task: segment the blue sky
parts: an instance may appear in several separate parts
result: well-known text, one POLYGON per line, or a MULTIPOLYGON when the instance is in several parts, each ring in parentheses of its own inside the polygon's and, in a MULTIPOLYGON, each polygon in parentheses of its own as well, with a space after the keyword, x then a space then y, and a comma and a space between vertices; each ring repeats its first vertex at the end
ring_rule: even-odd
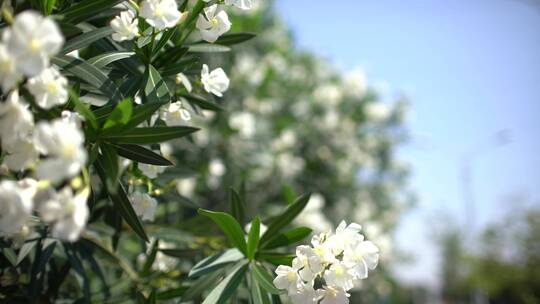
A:
POLYGON ((459 177, 462 156, 471 155, 472 187, 476 204, 475 228, 479 228, 503 215, 513 208, 506 197, 519 193, 534 202, 540 202, 540 118, 540 1, 535 8, 529 0, 457 0, 453 1, 425 0, 344 0, 324 1, 302 0, 277 0, 277 10, 292 29, 300 48, 312 50, 333 62, 344 70, 359 66, 365 70, 371 83, 389 87, 391 92, 406 92, 411 98, 412 108, 409 125, 413 138, 412 142, 401 150, 399 157, 410 163, 413 169, 411 185, 419 197, 418 207, 406 214, 397 232, 397 241, 401 248, 417 255, 417 263, 397 268, 398 275, 409 282, 421 281, 433 284, 437 282, 437 251, 430 241, 434 223, 445 213, 460 223, 464 220, 464 211, 462 184, 459 177), (511 131, 512 143, 502 146, 494 145, 494 134, 503 128, 511 131))

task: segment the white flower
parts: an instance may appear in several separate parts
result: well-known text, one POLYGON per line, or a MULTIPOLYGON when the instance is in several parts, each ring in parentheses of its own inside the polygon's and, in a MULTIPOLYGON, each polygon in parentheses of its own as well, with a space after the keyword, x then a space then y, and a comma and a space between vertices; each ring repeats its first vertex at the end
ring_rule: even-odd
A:
POLYGON ((64 104, 68 98, 68 94, 66 89, 67 85, 67 79, 61 75, 57 69, 53 67, 51 67, 44 70, 38 75, 29 79, 27 86, 28 90, 34 95, 37 104, 42 108, 49 109, 57 105, 64 104))
POLYGON ((356 244, 345 249, 343 259, 343 261, 349 265, 353 265, 353 269, 355 273, 356 278, 361 279, 367 278, 368 274, 368 269, 374 270, 378 264, 379 256, 379 249, 370 241, 363 241, 356 244))
POLYGON ((351 223, 351 224, 347 226, 346 222, 342 221, 336 229, 335 234, 331 235, 328 240, 329 246, 331 247, 334 254, 337 255, 343 252, 344 249, 348 246, 352 246, 358 242, 363 241, 363 236, 358 232, 361 230, 361 226, 355 223, 351 223))
POLYGON ((306 281, 311 281, 320 273, 324 270, 323 260, 319 257, 311 247, 303 245, 296 247, 296 257, 292 263, 294 269, 300 269, 299 273, 302 279, 306 281))
MULTIPOLYGON (((232 5, 244 10, 248 10, 252 8, 253 4, 252 5, 252 0, 225 0, 225 4, 228 5, 232 5)), ((208 2, 210 0, 205 0, 205 2, 208 2)))
POLYGON ((37 178, 48 180, 53 183, 57 183, 64 179, 77 175, 85 164, 87 157, 86 151, 84 147, 84 135, 75 125, 67 121, 60 119, 49 122, 40 122, 36 127, 34 134, 34 140, 37 147, 40 152, 48 157, 40 162, 37 167, 36 172, 37 178))
POLYGON ((38 74, 49 65, 50 58, 59 52, 61 47, 64 43, 64 39, 56 23, 49 17, 44 17, 33 11, 26 11, 17 15, 11 28, 4 30, 3 39, 7 47, 9 52, 17 58, 18 66, 21 72, 28 76, 33 76, 38 74))
POLYGON ((160 112, 160 116, 167 126, 178 126, 183 124, 187 121, 191 120, 191 115, 188 110, 184 108, 181 101, 176 102, 172 103, 163 107, 160 112))
POLYGON ((361 69, 358 68, 351 71, 345 75, 344 84, 346 92, 353 96, 358 98, 362 98, 365 94, 367 90, 367 82, 365 72, 361 69))
POLYGON ((3 149, 9 150, 11 145, 20 139, 28 137, 34 126, 33 117, 32 113, 28 109, 28 105, 21 103, 19 96, 18 91, 12 91, 8 96, 5 102, 0 102, 0 139, 3 149))
POLYGON ((19 232, 30 218, 32 209, 32 202, 31 195, 17 184, 15 181, 5 180, 0 182, 0 235, 10 235, 19 232))
POLYGON ((210 175, 215 176, 221 176, 225 174, 226 170, 226 168, 222 161, 219 159, 212 159, 209 164, 208 170, 209 170, 210 175))
POLYGON ((328 237, 329 236, 325 233, 320 233, 322 234, 314 235, 312 238, 311 243, 313 247, 313 251, 323 263, 331 263, 335 262, 336 259, 333 253, 329 243, 325 241, 328 237))
POLYGON ((192 197, 196 186, 196 179, 194 178, 183 178, 185 179, 180 179, 176 180, 176 189, 178 194, 187 197, 192 197))
POLYGON ((191 92, 192 90, 192 85, 189 79, 186 75, 182 73, 178 73, 175 80, 177 84, 181 84, 185 87, 188 92, 191 92))
POLYGON ((343 288, 343 289, 347 290, 351 289, 354 285, 353 281, 355 278, 355 272, 351 269, 344 263, 337 261, 331 265, 329 269, 324 272, 324 277, 326 284, 331 286, 343 288))
POLYGON ((337 288, 332 286, 325 286, 321 293, 323 296, 323 298, 320 304, 345 304, 349 303, 349 299, 347 298, 351 295, 341 288, 337 288))
POLYGON ((83 120, 84 120, 82 116, 78 113, 65 110, 61 112, 61 118, 63 121, 71 124, 78 128, 80 128, 83 120))
POLYGON ((6 156, 3 163, 12 171, 19 171, 28 168, 37 162, 39 158, 39 154, 31 137, 26 138, 22 138, 12 143, 6 150, 6 156))
POLYGON ((131 40, 139 34, 138 24, 138 20, 135 16, 134 12, 128 10, 126 11, 122 11, 119 16, 116 16, 110 23, 111 28, 116 32, 112 34, 112 40, 118 41, 131 40))
POLYGON ((313 286, 309 283, 308 284, 302 283, 298 285, 298 288, 295 293, 290 295, 291 300, 293 304, 311 304, 318 303, 318 298, 319 300, 320 295, 318 291, 314 290, 313 286))
POLYGON ((222 97, 224 92, 228 89, 230 83, 229 79, 221 67, 213 70, 209 73, 209 67, 204 63, 201 72, 201 82, 203 83, 204 89, 208 92, 213 94, 219 97, 222 97))
POLYGON ((230 127, 237 130, 242 137, 247 138, 251 138, 255 134, 256 128, 256 122, 255 118, 253 114, 249 112, 233 112, 229 118, 228 122, 230 127))
POLYGON ((385 120, 390 116, 391 112, 390 108, 385 104, 380 102, 367 103, 364 110, 369 120, 376 122, 381 122, 385 120))
POLYGON ((159 166, 141 163, 138 163, 138 168, 142 171, 144 175, 151 179, 155 178, 167 168, 164 166, 159 166))
POLYGON ((297 269, 291 268, 293 267, 283 265, 279 265, 275 271, 277 277, 273 280, 273 284, 279 289, 283 289, 287 290, 289 295, 296 294, 298 287, 301 282, 300 276, 298 274, 297 269))
POLYGON ((144 220, 153 221, 155 216, 155 212, 157 205, 157 201, 146 193, 134 192, 131 196, 132 202, 134 209, 135 213, 139 216, 144 220))
POLYGON ((53 237, 63 240, 73 242, 77 240, 84 229, 88 220, 89 212, 86 202, 91 191, 87 188, 73 196, 73 191, 68 187, 64 187, 58 194, 57 198, 61 206, 53 225, 51 232, 53 237))
POLYGON ((89 210, 87 204, 88 197, 90 192, 89 188, 85 188, 77 194, 71 188, 67 186, 58 191, 49 186, 38 186, 35 198, 36 209, 39 213, 41 220, 51 225, 52 236, 64 240, 72 242, 77 240, 84 229, 88 220, 89 214, 89 210))
POLYGON ((17 63, 15 59, 7 50, 6 46, 0 43, 0 81, 1 87, 4 93, 9 92, 14 86, 22 77, 21 73, 17 69, 17 63))
POLYGON ((231 26, 231 23, 226 12, 218 8, 218 4, 214 4, 204 9, 204 14, 199 15, 196 26, 200 31, 202 37, 205 41, 213 43, 223 34, 230 30, 231 26))
POLYGON ((145 0, 141 5, 140 9, 140 13, 141 17, 145 18, 146 22, 157 29, 160 30, 173 27, 180 22, 182 15, 179 11, 175 0, 145 0))

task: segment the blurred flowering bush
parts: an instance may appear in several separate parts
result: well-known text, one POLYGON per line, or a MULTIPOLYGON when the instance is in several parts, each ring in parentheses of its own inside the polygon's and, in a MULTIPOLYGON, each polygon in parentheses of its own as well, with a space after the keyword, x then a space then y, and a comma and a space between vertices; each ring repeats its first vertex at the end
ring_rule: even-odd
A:
POLYGON ((402 127, 405 104, 402 99, 391 104, 379 101, 378 93, 367 85, 361 71, 344 75, 314 56, 297 51, 268 6, 247 0, 204 1, 144 0, 140 1, 100 0, 17 0, 1 2, 0 82, 2 89, 0 116, 1 169, 0 174, 0 299, 9 302, 186 302, 221 303, 228 302, 278 303, 291 300, 295 303, 348 303, 350 288, 357 286, 378 263, 379 251, 385 261, 391 251, 390 233, 409 198, 404 187, 407 170, 394 159, 395 148, 406 136, 402 127), (314 232, 311 246, 299 246, 293 255, 290 248, 314 232), (359 224, 341 225, 331 234, 333 224, 344 219, 365 224, 361 232, 359 224), (317 192, 296 197, 296 192, 317 192))

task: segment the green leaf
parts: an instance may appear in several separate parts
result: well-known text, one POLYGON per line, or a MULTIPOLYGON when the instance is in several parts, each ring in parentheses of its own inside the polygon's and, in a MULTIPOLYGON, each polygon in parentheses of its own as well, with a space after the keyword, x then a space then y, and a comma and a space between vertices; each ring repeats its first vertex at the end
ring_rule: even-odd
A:
POLYGON ((250 285, 251 298, 253 302, 253 304, 269 304, 271 303, 267 293, 263 291, 258 282, 255 278, 255 275, 252 270, 251 275, 251 287, 250 285))
POLYGON ((193 257, 200 253, 200 250, 194 249, 177 249, 165 248, 163 249, 159 249, 159 251, 168 256, 173 257, 180 258, 193 257))
POLYGON ((17 257, 16 265, 13 266, 15 266, 21 263, 24 259, 31 251, 37 244, 39 242, 36 240, 31 240, 33 241, 28 241, 24 243, 20 249, 18 254, 17 257))
POLYGON ((188 275, 189 278, 196 277, 203 275, 210 272, 214 272, 219 269, 231 263, 236 262, 244 258, 244 256, 237 248, 233 248, 227 250, 208 257, 202 260, 194 266, 190 271, 188 275))
POLYGON ((100 146, 101 153, 98 157, 98 160, 102 165, 106 173, 106 185, 109 192, 114 192, 117 188, 119 169, 119 165, 118 158, 116 150, 112 145, 105 143, 101 143, 100 146))
POLYGON ((223 108, 215 103, 208 101, 201 96, 199 95, 185 93, 187 94, 180 94, 180 96, 185 98, 192 104, 194 104, 205 110, 217 111, 221 111, 224 109, 223 108))
POLYGON ((170 29, 165 31, 162 35, 160 39, 154 48, 152 52, 154 54, 158 54, 158 53, 167 43, 175 34, 178 28, 176 27, 170 29))
POLYGON ((84 48, 88 46, 94 42, 100 39, 110 36, 115 31, 109 27, 104 27, 102 28, 97 28, 74 37, 70 39, 65 43, 63 49, 59 52, 62 54, 66 54, 71 52, 77 50, 84 48))
POLYGON ((131 100, 127 99, 122 102, 118 104, 108 117, 103 127, 103 130, 109 129, 113 127, 121 126, 126 125, 129 121, 131 117, 132 113, 132 104, 131 100))
POLYGON ((119 126, 105 130, 101 131, 101 137, 113 135, 118 135, 123 133, 136 127, 145 121, 150 120, 152 116, 164 103, 156 102, 150 102, 142 105, 136 106, 133 110, 130 120, 123 126, 119 126))
POLYGON ((168 65, 165 65, 161 72, 162 76, 167 77, 165 76, 170 76, 175 75, 181 72, 183 72, 199 61, 199 58, 195 57, 189 57, 181 60, 176 63, 168 65))
POLYGON ((156 304, 156 292, 157 291, 153 290, 152 291, 148 297, 147 301, 145 302, 148 304, 156 304))
POLYGON ((123 145, 113 145, 117 148, 118 155, 142 163, 149 164, 161 166, 170 166, 174 164, 162 156, 148 149, 141 146, 128 144, 123 145))
POLYGON ((153 264, 155 261, 157 255, 159 243, 159 239, 156 239, 153 243, 149 253, 146 257, 146 259, 142 269, 142 274, 145 275, 149 275, 151 272, 151 268, 153 264))
POLYGON ((96 131, 98 128, 97 120, 93 112, 89 109, 87 105, 81 101, 80 100, 77 94, 71 90, 69 90, 69 96, 71 100, 74 103, 75 107, 74 107, 77 112, 84 117, 86 123, 91 127, 93 131, 96 131))
POLYGON ((268 292, 274 294, 279 294, 280 290, 275 287, 273 283, 273 278, 264 267, 259 265, 255 263, 251 263, 251 268, 254 275, 254 277, 258 282, 261 287, 268 292))
POLYGON ((243 231, 239 223, 230 215, 226 213, 222 212, 211 211, 203 209, 198 209, 199 214, 206 216, 213 220, 221 229, 225 234, 233 245, 237 248, 243 253, 246 254, 246 244, 243 231))
POLYGON ((258 245, 260 233, 260 219, 257 215, 257 217, 255 217, 251 223, 250 232, 249 230, 247 245, 247 258, 252 261, 255 256, 256 250, 258 245))
POLYGON ((52 58, 52 62, 60 67, 64 71, 91 85, 115 101, 123 99, 122 94, 112 80, 99 69, 83 60, 74 57, 62 55, 59 55, 52 58))
POLYGON ((1 249, 2 253, 7 260, 13 265, 11 266, 16 266, 17 264, 17 255, 13 248, 7 247, 5 247, 1 249))
POLYGON ((240 196, 235 190, 231 188, 229 192, 229 200, 231 211, 231 213, 236 220, 242 225, 244 222, 245 212, 245 208, 244 203, 242 200, 240 196))
MULTIPOLYGON (((107 191, 112 201, 115 208, 126 222, 141 239, 147 242, 149 241, 148 237, 145 232, 142 223, 138 217, 133 209, 133 206, 128 197, 122 183, 118 183, 118 186, 115 192, 107 191)), ((106 184, 106 172, 103 167, 100 160, 98 159, 95 164, 95 166, 102 181, 106 184)))
POLYGON ((117 134, 104 135, 100 138, 113 143, 124 144, 149 144, 162 142, 188 135, 200 129, 196 128, 183 126, 171 127, 164 127, 160 126, 158 127, 136 128, 117 134))
POLYGON ((231 48, 227 46, 217 44, 205 43, 197 43, 199 44, 194 44, 189 46, 188 52, 193 53, 216 53, 227 52, 231 51, 231 48))
POLYGON ((275 237, 270 240, 262 249, 272 249, 285 246, 289 246, 302 240, 308 236, 312 233, 312 229, 305 227, 298 227, 279 234, 275 237))
POLYGON ((183 296, 186 291, 187 291, 188 287, 186 286, 181 286, 179 287, 162 291, 157 293, 156 295, 156 299, 159 300, 169 300, 177 298, 183 296))
POLYGON ((163 53, 158 54, 154 61, 152 62, 153 66, 157 68, 161 68, 164 66, 168 66, 172 65, 177 62, 187 53, 188 49, 188 48, 184 46, 179 45, 177 46, 171 47, 162 52, 163 53))
POLYGON ((182 297, 182 302, 191 301, 195 300, 197 296, 203 293, 217 284, 217 280, 221 277, 222 271, 218 270, 207 274, 209 275, 202 276, 194 282, 186 291, 182 297))
POLYGON ((203 302, 203 304, 219 304, 226 303, 228 299, 232 296, 242 281, 244 277, 245 272, 247 271, 248 265, 246 262, 239 262, 235 268, 211 291, 203 302))
POLYGON ((87 60, 87 62, 99 68, 102 68, 116 61, 128 58, 134 55, 135 54, 134 52, 116 51, 111 51, 113 52, 109 52, 98 55, 87 60))
POLYGON ((276 236, 281 229, 287 225, 304 209, 308 202, 311 194, 304 194, 296 199, 294 203, 287 206, 287 208, 282 213, 271 220, 268 224, 268 228, 260 240, 260 245, 263 249, 265 245, 276 236))
POLYGON ((147 80, 144 91, 148 102, 168 102, 171 98, 169 90, 165 82, 162 78, 159 72, 151 65, 149 65, 146 74, 147 80))
POLYGON ((132 281, 137 281, 138 277, 137 273, 132 269, 128 261, 126 261, 124 257, 120 255, 115 254, 112 249, 106 246, 102 243, 102 239, 97 235, 94 236, 89 234, 82 235, 81 242, 82 242, 98 250, 111 260, 112 262, 117 264, 128 276, 132 281))
POLYGON ((257 256, 257 259, 261 261, 266 261, 273 264, 274 265, 278 266, 279 265, 286 265, 290 266, 292 262, 292 260, 297 256, 294 254, 285 253, 269 252, 259 252, 257 256))
POLYGON ((105 11, 119 3, 124 0, 85 0, 71 6, 60 14, 64 17, 64 20, 69 21, 75 23, 83 21, 96 15, 101 12, 105 11))
POLYGON ((226 34, 219 37, 215 43, 221 45, 232 45, 241 43, 247 41, 256 37, 256 34, 250 33, 233 33, 231 34, 226 34))

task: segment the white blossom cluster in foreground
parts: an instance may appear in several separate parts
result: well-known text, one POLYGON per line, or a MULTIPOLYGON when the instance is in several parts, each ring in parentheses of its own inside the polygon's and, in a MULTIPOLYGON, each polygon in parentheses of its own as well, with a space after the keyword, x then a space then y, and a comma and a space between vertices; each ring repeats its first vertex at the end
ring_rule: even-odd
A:
POLYGON ((343 220, 333 233, 322 233, 312 237, 311 246, 301 245, 296 248, 296 256, 292 263, 292 267, 283 265, 278 266, 276 270, 277 277, 273 281, 275 286, 280 289, 285 289, 290 297, 292 302, 296 304, 318 303, 325 304, 336 304, 349 303, 349 295, 348 291, 354 287, 358 281, 368 277, 368 270, 373 270, 377 265, 379 257, 379 250, 372 242, 365 240, 364 236, 360 234, 361 226, 354 223, 347 225, 343 220))
MULTIPOLYGON (((180 12, 175 0, 144 0, 138 8, 127 4, 127 9, 111 20, 110 25, 114 32, 111 38, 117 42, 129 41, 141 36, 138 17, 142 17, 153 29, 153 35, 158 35, 163 31, 182 24, 188 16, 188 11, 180 12)), ((196 22, 196 26, 202 39, 211 43, 216 42, 219 37, 229 31, 231 27, 231 23, 227 14, 217 3, 203 9, 196 22)), ((219 97, 228 89, 230 81, 221 67, 211 70, 205 63, 201 69, 200 80, 205 91, 219 97)), ((169 126, 177 126, 192 119, 191 114, 185 106, 187 102, 182 96, 179 100, 173 101, 161 109, 159 117, 169 126)), ((189 94, 194 89, 190 78, 181 72, 176 75, 176 84, 182 86, 189 94)), ((249 10, 252 6, 251 0, 226 0, 225 5, 234 6, 243 10, 249 10)))
POLYGON ((89 211, 86 203, 90 190, 84 186, 79 176, 87 160, 87 155, 84 145, 85 138, 80 128, 80 119, 78 114, 68 111, 63 111, 62 116, 49 121, 43 120, 36 122, 31 108, 36 107, 44 111, 66 103, 68 99, 67 80, 55 66, 50 65, 50 58, 59 52, 64 42, 64 38, 55 22, 50 17, 44 17, 34 11, 25 11, 16 16, 12 25, 3 31, 0 46, 0 79, 3 95, 8 97, 0 103, 0 142, 2 150, 5 154, 1 164, 3 170, 7 170, 12 179, 0 181, 0 235, 9 236, 27 235, 31 232, 33 212, 39 216, 39 220, 48 224, 52 236, 63 240, 72 241, 77 239, 87 223, 89 211), (23 82, 33 101, 25 100, 19 93, 23 82), (66 181, 71 181, 68 185, 57 189, 66 181))

